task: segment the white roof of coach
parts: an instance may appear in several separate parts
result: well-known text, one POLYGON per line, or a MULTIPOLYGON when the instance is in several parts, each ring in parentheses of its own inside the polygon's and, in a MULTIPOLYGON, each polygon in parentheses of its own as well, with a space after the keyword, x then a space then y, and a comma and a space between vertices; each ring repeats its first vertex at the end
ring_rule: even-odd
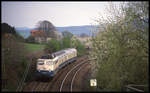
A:
POLYGON ((67 48, 69 49, 65 49, 51 54, 55 55, 55 57, 60 57, 66 54, 66 53, 70 53, 76 51, 76 49, 74 48, 67 48))

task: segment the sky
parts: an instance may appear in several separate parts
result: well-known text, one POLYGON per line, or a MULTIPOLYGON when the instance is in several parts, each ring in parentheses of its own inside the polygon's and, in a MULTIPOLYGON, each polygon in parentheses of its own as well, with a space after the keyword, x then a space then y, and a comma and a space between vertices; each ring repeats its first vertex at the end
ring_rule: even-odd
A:
MULTIPOLYGON (((53 25, 58 27, 71 26, 90 25, 93 23, 95 18, 98 18, 99 14, 100 14, 105 17, 106 15, 104 12, 106 11, 106 7, 109 5, 108 2, 55 2, 57 1, 53 2, 34 2, 36 1, 28 2, 21 1, 16 2, 4 1, 0 4, 2 4, 1 14, 3 15, 1 17, 2 23, 7 23, 12 26, 19 27, 26 27, 33 28, 37 26, 38 21, 46 20, 50 21, 53 25)), ((116 3, 118 3, 117 1, 116 3)))

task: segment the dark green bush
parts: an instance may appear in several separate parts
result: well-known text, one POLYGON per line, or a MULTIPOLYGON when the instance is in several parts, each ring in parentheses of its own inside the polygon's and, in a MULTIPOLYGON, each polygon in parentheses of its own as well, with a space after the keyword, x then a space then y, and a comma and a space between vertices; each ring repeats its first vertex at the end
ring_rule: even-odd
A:
POLYGON ((79 40, 70 40, 72 39, 70 38, 66 37, 61 40, 60 41, 55 39, 50 40, 46 45, 45 50, 47 53, 51 53, 64 49, 69 48, 73 48, 73 47, 77 49, 78 53, 78 56, 84 55, 85 53, 85 46, 82 44, 81 43, 79 40), (75 43, 73 46, 72 43, 74 41, 75 43))
POLYGON ((35 40, 33 36, 32 38, 31 34, 29 37, 24 40, 28 43, 35 43, 35 40))
POLYGON ((48 53, 51 53, 61 50, 61 45, 60 41, 59 41, 55 39, 50 39, 52 40, 48 41, 48 44, 47 42, 44 50, 48 53))

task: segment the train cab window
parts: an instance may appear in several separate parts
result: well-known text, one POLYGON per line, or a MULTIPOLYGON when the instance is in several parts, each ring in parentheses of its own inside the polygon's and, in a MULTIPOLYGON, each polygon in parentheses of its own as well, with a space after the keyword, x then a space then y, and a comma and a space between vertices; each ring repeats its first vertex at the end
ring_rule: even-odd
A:
POLYGON ((41 59, 48 59, 48 56, 46 55, 44 56, 42 56, 41 59))
POLYGON ((49 59, 53 59, 55 56, 56 55, 48 55, 49 59))

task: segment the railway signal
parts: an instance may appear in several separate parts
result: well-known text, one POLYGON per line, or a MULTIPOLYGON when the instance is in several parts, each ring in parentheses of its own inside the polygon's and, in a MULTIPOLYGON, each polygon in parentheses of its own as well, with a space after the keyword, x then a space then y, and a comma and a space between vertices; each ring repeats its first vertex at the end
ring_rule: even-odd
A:
POLYGON ((90 82, 90 86, 97 86, 97 80, 95 79, 91 79, 90 82))

